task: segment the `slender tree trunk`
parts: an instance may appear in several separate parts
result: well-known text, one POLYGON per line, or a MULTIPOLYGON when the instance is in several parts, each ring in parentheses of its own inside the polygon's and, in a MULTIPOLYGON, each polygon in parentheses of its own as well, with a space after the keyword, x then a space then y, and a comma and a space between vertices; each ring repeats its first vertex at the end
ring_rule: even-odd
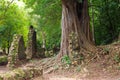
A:
POLYGON ((46 49, 46 38, 45 40, 46 35, 44 31, 40 31, 42 32, 42 48, 46 49))
POLYGON ((69 39, 71 38, 69 37, 72 32, 76 34, 78 41, 77 43, 80 51, 81 48, 83 48, 87 50, 92 51, 93 49, 93 44, 92 46, 93 42, 92 33, 90 31, 89 21, 90 21, 88 13, 88 1, 86 0, 82 0, 82 2, 78 2, 78 0, 62 0, 62 21, 61 25, 62 29, 62 37, 61 44, 60 53, 58 54, 58 58, 59 58, 64 55, 68 55, 70 54, 70 50, 69 48, 70 44, 68 43, 70 43, 69 39))
POLYGON ((8 39, 7 43, 8 41, 7 45, 8 43, 7 50, 7 54, 9 54, 10 45, 10 41, 8 39))
MULTIPOLYGON (((95 15, 94 10, 94 6, 91 6, 92 14, 92 34, 93 38, 92 36, 93 40, 93 41, 95 45, 95 39, 94 34, 95 36, 94 27, 94 13, 95 15)), ((92 0, 91 0, 90 4, 92 4, 92 0)))

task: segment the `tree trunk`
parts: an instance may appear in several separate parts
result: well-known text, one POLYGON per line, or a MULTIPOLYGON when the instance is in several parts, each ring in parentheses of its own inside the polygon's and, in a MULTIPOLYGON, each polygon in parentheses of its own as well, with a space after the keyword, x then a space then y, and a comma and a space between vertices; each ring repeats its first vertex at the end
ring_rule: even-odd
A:
MULTIPOLYGON (((94 13, 95 15, 94 11, 95 13, 94 8, 95 7, 91 6, 92 14, 92 34, 93 38, 92 36, 93 40, 93 41, 95 45, 95 39, 94 34, 95 36, 94 27, 94 13)), ((92 4, 92 0, 91 1, 90 3, 92 4)))
POLYGON ((58 55, 59 60, 63 55, 69 55, 70 53, 70 47, 69 49, 70 43, 70 36, 72 33, 77 34, 74 36, 76 36, 78 41, 77 42, 76 44, 78 45, 80 51, 81 48, 83 48, 87 50, 92 51, 93 47, 93 43, 92 45, 93 41, 92 34, 90 31, 89 20, 90 22, 88 11, 88 1, 86 0, 82 0, 82 2, 80 2, 77 0, 62 0, 62 21, 61 25, 62 29, 62 35, 61 46, 60 53, 58 55))
POLYGON ((7 54, 9 54, 10 45, 10 41, 8 39, 7 44, 8 44, 7 47, 8 51, 7 49, 7 54))

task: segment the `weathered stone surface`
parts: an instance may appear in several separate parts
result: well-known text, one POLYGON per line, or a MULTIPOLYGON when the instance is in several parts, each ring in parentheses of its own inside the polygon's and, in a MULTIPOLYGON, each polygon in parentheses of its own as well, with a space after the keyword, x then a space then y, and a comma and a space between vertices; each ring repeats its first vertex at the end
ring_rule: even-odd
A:
POLYGON ((26 59, 25 48, 24 43, 23 36, 15 34, 13 37, 13 42, 11 44, 10 51, 8 55, 8 65, 7 66, 11 68, 14 67, 15 67, 15 65, 19 64, 19 61, 25 59, 26 59))
POLYGON ((31 80, 31 78, 41 76, 43 75, 43 69, 41 68, 35 67, 35 66, 31 68, 32 67, 28 67, 24 66, 26 67, 16 69, 12 71, 7 72, 3 74, 0 74, 0 80, 31 80))
POLYGON ((30 26, 28 36, 28 42, 26 51, 27 59, 31 59, 32 57, 36 57, 37 48, 36 41, 36 32, 33 27, 34 26, 30 26))
POLYGON ((76 64, 74 65, 78 64, 76 65, 80 64, 84 57, 80 52, 80 46, 78 45, 79 43, 78 39, 77 34, 72 32, 69 36, 69 47, 70 55, 69 53, 70 60, 71 60, 73 65, 76 64))

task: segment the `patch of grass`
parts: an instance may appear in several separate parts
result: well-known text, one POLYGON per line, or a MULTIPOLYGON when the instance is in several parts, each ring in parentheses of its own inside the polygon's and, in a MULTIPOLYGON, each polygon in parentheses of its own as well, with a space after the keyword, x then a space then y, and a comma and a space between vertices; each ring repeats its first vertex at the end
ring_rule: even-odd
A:
POLYGON ((109 48, 104 48, 105 53, 109 53, 109 48))
POLYGON ((120 61, 120 56, 119 55, 115 55, 114 58, 114 59, 118 64, 120 61))
POLYGON ((80 57, 80 61, 84 60, 84 56, 82 54, 80 57))
POLYGON ((62 62, 63 63, 67 65, 70 65, 71 63, 71 61, 68 55, 64 55, 66 56, 63 56, 61 60, 62 62))

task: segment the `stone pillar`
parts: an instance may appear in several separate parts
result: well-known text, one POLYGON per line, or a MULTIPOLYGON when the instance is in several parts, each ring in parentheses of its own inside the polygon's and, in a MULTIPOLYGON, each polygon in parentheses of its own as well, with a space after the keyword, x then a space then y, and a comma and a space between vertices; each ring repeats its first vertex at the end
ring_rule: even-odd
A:
POLYGON ((36 32, 33 27, 34 26, 30 26, 29 29, 28 38, 28 42, 26 50, 27 59, 32 59, 30 58, 36 57, 37 48, 36 39, 36 32))
POLYGON ((26 59, 25 48, 24 43, 23 36, 15 34, 13 37, 13 40, 11 44, 10 48, 9 52, 10 51, 8 55, 8 65, 6 65, 10 68, 13 68, 17 66, 18 64, 19 66, 20 60, 26 59))

